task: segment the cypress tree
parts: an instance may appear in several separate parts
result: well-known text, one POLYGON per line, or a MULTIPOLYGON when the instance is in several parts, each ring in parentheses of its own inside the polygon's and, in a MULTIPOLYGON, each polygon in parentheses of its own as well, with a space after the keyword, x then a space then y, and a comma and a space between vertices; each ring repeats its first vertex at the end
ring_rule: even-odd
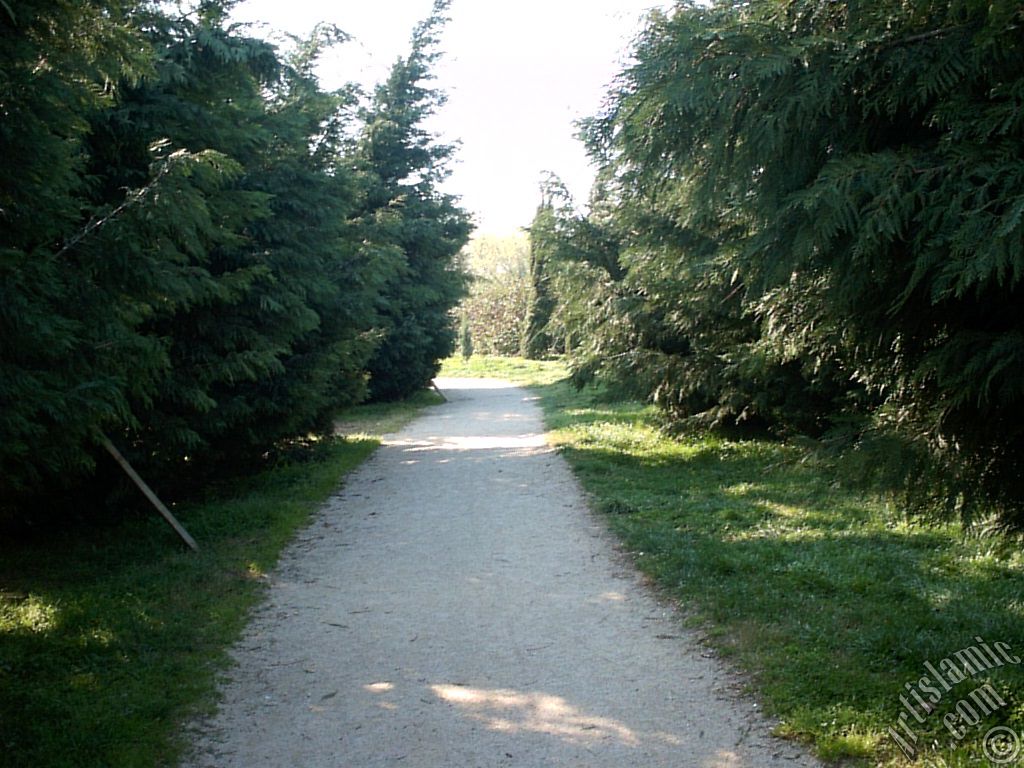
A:
POLYGON ((366 181, 360 219, 364 239, 385 260, 390 258, 394 269, 385 286, 378 310, 381 323, 381 340, 369 364, 371 397, 380 400, 400 399, 428 384, 439 368, 440 360, 455 351, 456 331, 452 310, 465 294, 467 278, 458 266, 457 255, 469 238, 471 226, 467 213, 458 207, 456 200, 436 188, 447 175, 447 164, 455 148, 437 143, 422 124, 444 101, 443 94, 430 87, 431 67, 440 55, 437 50, 438 38, 450 2, 436 0, 431 15, 414 30, 410 56, 396 61, 387 80, 377 88, 371 104, 362 117, 365 125, 357 150, 366 181))
POLYGON ((4 159, 0 166, 0 497, 2 506, 37 487, 59 487, 67 479, 93 467, 90 450, 96 426, 112 426, 129 418, 128 388, 145 388, 166 364, 159 344, 134 334, 138 308, 117 301, 118 289, 98 276, 108 255, 97 251, 96 240, 119 216, 151 199, 155 183, 121 199, 119 207, 95 203, 92 180, 87 176, 89 119, 96 111, 110 107, 119 83, 151 72, 153 55, 133 24, 133 4, 109 2, 52 3, 29 0, 0 8, 0 154, 4 159))
MULTIPOLYGON (((1014 415, 1024 395, 1024 329, 1019 311, 1024 237, 1020 89, 1024 79, 1020 4, 1007 1, 982 5, 934 0, 849 4, 758 0, 740 5, 678 6, 671 15, 654 14, 609 101, 608 111, 587 125, 591 150, 612 182, 615 218, 626 239, 621 261, 628 269, 620 306, 609 322, 637 330, 652 316, 668 331, 670 346, 639 364, 640 371, 679 366, 669 389, 685 394, 687 382, 704 382, 710 413, 756 414, 803 431, 843 426, 862 452, 885 445, 890 460, 878 462, 915 507, 974 515, 996 512, 1004 524, 1020 526, 1024 520, 1023 429, 1014 415)), ((702 404, 674 396, 677 418, 696 412, 702 404)))
POLYGON ((225 4, 205 2, 189 15, 169 17, 158 6, 102 3, 25 4, 0 19, 0 34, 4 35, 2 97, 8 111, 0 128, 5 156, 13 159, 0 170, 3 228, 0 271, 0 458, 4 504, 78 483, 93 467, 99 433, 108 432, 151 478, 175 478, 200 463, 211 472, 258 456, 285 439, 328 428, 333 410, 363 398, 381 290, 390 271, 388 260, 364 252, 355 213, 363 178, 354 165, 349 137, 355 95, 349 90, 324 94, 311 72, 318 52, 344 36, 324 27, 285 60, 269 45, 225 28, 225 4))
POLYGON ((549 250, 553 227, 554 213, 551 201, 545 199, 538 208, 530 227, 530 280, 532 291, 527 315, 526 328, 522 342, 521 354, 528 359, 541 359, 552 349, 553 345, 548 329, 555 303, 550 284, 549 250))

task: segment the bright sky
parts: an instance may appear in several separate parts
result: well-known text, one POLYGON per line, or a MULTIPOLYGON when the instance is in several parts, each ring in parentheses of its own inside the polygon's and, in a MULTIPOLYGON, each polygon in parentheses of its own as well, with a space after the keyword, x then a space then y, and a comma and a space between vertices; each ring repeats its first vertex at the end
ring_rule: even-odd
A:
MULTIPOLYGON (((519 0, 512 2, 485 0, 454 0, 441 46, 446 54, 436 69, 437 85, 448 94, 449 102, 428 127, 447 141, 459 140, 462 144, 445 190, 461 197, 463 206, 475 214, 479 234, 509 234, 530 223, 540 198, 539 187, 544 171, 558 173, 579 203, 586 201, 593 175, 581 144, 575 138, 574 121, 597 113, 608 85, 617 73, 646 9, 672 5, 654 0, 519 0)), ((305 36, 320 21, 332 22, 355 38, 325 62, 320 75, 326 88, 355 80, 368 88, 385 77, 396 57, 407 54, 413 26, 429 15, 433 0, 243 0, 232 14, 234 21, 263 22, 275 29, 305 36)))

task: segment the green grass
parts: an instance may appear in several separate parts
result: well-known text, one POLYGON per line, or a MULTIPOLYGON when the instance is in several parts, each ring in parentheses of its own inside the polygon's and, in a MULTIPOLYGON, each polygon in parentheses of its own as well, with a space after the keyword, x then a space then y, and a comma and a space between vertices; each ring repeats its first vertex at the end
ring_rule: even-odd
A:
POLYGON ((423 390, 404 401, 395 403, 364 404, 338 414, 335 425, 335 433, 351 437, 369 437, 377 440, 382 436, 399 430, 420 412, 422 408, 444 403, 442 396, 431 390, 423 390))
MULTIPOLYGON (((656 410, 637 403, 617 402, 596 389, 575 390, 566 383, 546 383, 537 387, 552 439, 569 461, 595 506, 664 593, 679 601, 690 623, 727 661, 746 672, 751 691, 780 722, 779 733, 810 744, 821 758, 851 765, 900 765, 907 763, 886 734, 904 709, 898 697, 928 673, 925 662, 936 664, 981 637, 988 643, 1005 642, 1024 657, 1024 560, 1016 544, 966 536, 956 525, 915 525, 881 499, 839 488, 825 470, 803 462, 800 451, 772 441, 731 441, 703 435, 673 440, 661 432, 656 410)), ((1024 668, 1008 664, 961 683, 945 694, 923 724, 910 721, 922 747, 936 741, 944 747, 926 757, 944 759, 949 766, 985 766, 980 738, 992 725, 1008 725, 1024 736, 1024 668), (969 731, 954 750, 941 717, 986 681, 1008 703, 969 731)), ((493 370, 494 376, 513 366, 528 381, 531 363, 509 360, 493 370)))
POLYGON ((340 417, 346 425, 358 425, 358 435, 319 442, 308 460, 280 466, 215 493, 208 501, 180 506, 174 510, 201 546, 199 554, 184 550, 169 527, 154 512, 109 529, 57 533, 32 543, 4 542, 0 557, 0 766, 34 768, 69 766, 174 766, 182 749, 181 724, 189 717, 214 707, 216 674, 227 665, 226 649, 238 638, 283 548, 350 471, 373 453, 383 432, 393 431, 423 407, 440 399, 426 392, 407 403, 355 408, 340 417))
POLYGON ((508 380, 515 384, 527 386, 541 386, 554 383, 565 378, 568 372, 562 360, 535 361, 518 358, 507 358, 491 356, 474 355, 467 362, 460 357, 453 357, 444 361, 439 375, 447 377, 467 377, 471 378, 490 377, 508 380))
MULTIPOLYGON (((809 743, 822 758, 850 765, 887 765, 905 762, 884 732, 897 724, 904 687, 979 636, 991 644, 1001 640, 1024 657, 1024 559, 1018 549, 997 540, 967 537, 958 527, 913 525, 882 500, 840 489, 824 471, 802 461, 800 451, 770 441, 732 441, 704 436, 671 440, 659 431, 657 414, 648 406, 614 400, 594 388, 578 392, 565 384, 562 364, 476 358, 447 361, 441 375, 501 377, 536 387, 552 436, 611 527, 666 594, 678 599, 694 629, 730 663, 747 672, 751 690, 780 722, 779 733, 809 743)), ((215 676, 226 662, 225 650, 238 636, 283 546, 345 475, 375 449, 380 434, 393 431, 437 396, 425 393, 413 403, 355 409, 339 417, 346 440, 321 443, 311 462, 279 467, 207 502, 175 509, 204 549, 197 555, 184 551, 156 514, 87 537, 58 535, 43 543, 4 547, 0 555, 0 652, 0 766, 173 766, 179 751, 180 723, 193 713, 212 708, 215 676)), ((915 728, 921 743, 948 744, 941 717, 986 680, 1008 704, 971 729, 957 748, 937 751, 949 766, 985 766, 979 736, 998 723, 1024 732, 1024 669, 1008 664, 956 685, 915 728)))

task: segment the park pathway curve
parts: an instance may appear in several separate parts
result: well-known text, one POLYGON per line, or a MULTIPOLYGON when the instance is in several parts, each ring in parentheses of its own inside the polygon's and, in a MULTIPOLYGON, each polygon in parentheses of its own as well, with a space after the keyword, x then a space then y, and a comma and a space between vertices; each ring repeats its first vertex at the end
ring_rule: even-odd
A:
POLYGON ((265 601, 233 654, 237 664, 223 683, 220 713, 189 728, 195 751, 186 764, 192 768, 332 768, 651 767, 721 768, 818 765, 793 744, 773 738, 753 702, 736 695, 737 681, 684 630, 671 607, 652 597, 586 504, 564 460, 546 446, 539 409, 527 391, 496 380, 437 380, 450 402, 425 412, 358 469, 284 554, 265 601))

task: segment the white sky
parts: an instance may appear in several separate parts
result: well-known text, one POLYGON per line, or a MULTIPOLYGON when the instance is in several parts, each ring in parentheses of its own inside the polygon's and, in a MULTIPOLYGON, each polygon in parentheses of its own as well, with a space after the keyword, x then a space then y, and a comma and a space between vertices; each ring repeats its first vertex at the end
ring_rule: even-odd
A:
MULTIPOLYGON (((645 10, 672 3, 643 0, 454 0, 441 45, 445 55, 436 68, 436 85, 446 92, 450 101, 428 126, 446 141, 460 140, 462 145, 445 190, 461 197, 463 206, 475 214, 479 234, 509 234, 530 223, 540 198, 539 185, 544 171, 558 173, 579 203, 586 201, 593 175, 580 142, 574 139, 574 121, 598 112, 607 87, 619 70, 645 10)), ((262 22, 277 30, 306 36, 320 20, 334 24, 356 38, 325 61, 320 74, 326 88, 355 80, 368 88, 385 77, 396 57, 407 54, 413 26, 430 14, 431 0, 243 0, 231 15, 235 21, 262 22)))

